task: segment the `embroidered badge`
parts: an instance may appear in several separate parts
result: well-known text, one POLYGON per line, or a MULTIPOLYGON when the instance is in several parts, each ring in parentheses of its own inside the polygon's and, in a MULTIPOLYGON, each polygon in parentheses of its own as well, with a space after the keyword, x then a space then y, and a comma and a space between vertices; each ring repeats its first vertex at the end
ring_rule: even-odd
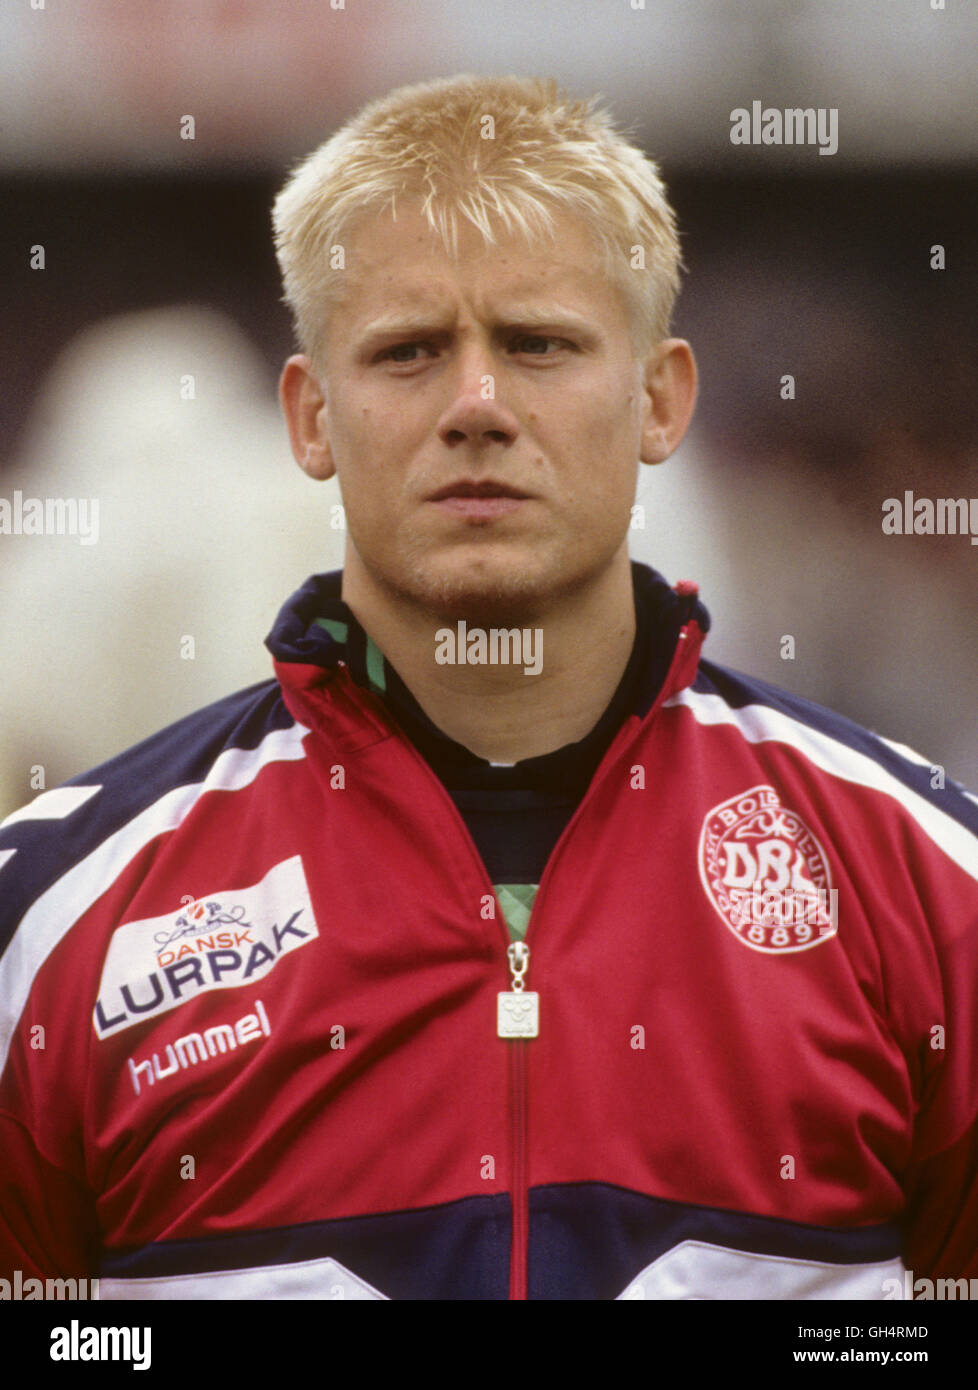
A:
POLYGON ((824 848, 800 816, 783 805, 774 787, 761 785, 734 796, 713 808, 704 819, 699 842, 699 873, 710 902, 729 929, 750 949, 772 954, 802 951, 829 939, 837 933, 837 891, 832 885, 830 868, 824 848))

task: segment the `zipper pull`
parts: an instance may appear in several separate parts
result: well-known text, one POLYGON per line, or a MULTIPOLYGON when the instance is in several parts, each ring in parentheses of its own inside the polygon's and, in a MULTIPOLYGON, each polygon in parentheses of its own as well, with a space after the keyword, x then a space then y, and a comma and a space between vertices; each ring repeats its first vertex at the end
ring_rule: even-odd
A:
POLYGON ((525 991, 525 978, 529 963, 529 947, 521 940, 510 944, 507 953, 513 984, 509 991, 500 991, 497 996, 497 1035, 502 1038, 529 1038, 539 1036, 539 993, 525 991))

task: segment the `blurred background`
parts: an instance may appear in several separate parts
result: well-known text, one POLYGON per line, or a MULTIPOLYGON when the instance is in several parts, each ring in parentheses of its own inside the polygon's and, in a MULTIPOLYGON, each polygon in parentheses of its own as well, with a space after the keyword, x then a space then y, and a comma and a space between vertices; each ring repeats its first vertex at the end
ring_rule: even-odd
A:
POLYGON ((0 817, 41 786, 51 787, 203 704, 272 673, 262 641, 281 603, 312 572, 342 565, 335 486, 313 484, 293 465, 275 396, 278 369, 293 345, 272 251, 268 207, 289 168, 363 103, 399 84, 465 71, 552 75, 578 95, 602 94, 621 122, 661 164, 683 227, 687 275, 675 327, 697 350, 703 384, 694 428, 677 455, 639 480, 646 528, 632 531, 632 552, 673 579, 696 578, 715 623, 706 654, 825 703, 923 754, 978 791, 978 551, 965 536, 884 536, 880 525, 886 497, 978 497, 976 212, 978 208, 978 5, 927 0, 541 0, 193 0, 83 0, 71 7, 25 0, 0 11, 0 180, 5 294, 0 312, 0 496, 99 499, 98 544, 67 535, 0 535, 0 817), (770 107, 838 108, 838 149, 730 144, 730 111, 756 100, 770 107), (945 247, 946 269, 931 269, 932 246, 945 247), (782 399, 781 377, 792 375, 796 398, 782 399))

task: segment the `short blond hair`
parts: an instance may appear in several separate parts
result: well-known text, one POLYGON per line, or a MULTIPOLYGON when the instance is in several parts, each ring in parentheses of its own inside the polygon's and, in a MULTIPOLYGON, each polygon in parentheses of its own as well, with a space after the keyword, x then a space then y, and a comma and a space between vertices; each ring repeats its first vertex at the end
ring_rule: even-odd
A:
POLYGON ((605 255, 609 276, 624 292, 638 354, 668 334, 681 263, 675 218, 656 164, 621 135, 596 100, 573 100, 550 79, 464 75, 400 88, 370 103, 294 169, 274 203, 273 220, 277 255, 300 346, 315 362, 321 363, 327 311, 342 293, 343 270, 335 267, 335 251, 362 215, 389 206, 395 218, 398 198, 414 198, 450 254, 457 255, 459 216, 473 225, 491 246, 495 224, 537 242, 553 232, 555 212, 575 213, 590 227, 605 255))

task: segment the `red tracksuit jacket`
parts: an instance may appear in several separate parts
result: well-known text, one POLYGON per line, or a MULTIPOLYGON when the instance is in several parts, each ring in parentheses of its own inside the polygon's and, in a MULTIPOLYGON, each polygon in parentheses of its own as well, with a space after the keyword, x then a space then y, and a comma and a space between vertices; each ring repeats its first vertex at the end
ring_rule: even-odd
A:
POLYGON ((653 707, 623 724, 546 866, 529 924, 526 991, 539 995, 538 1037, 497 1036, 497 997, 513 990, 505 925, 482 862, 450 797, 373 692, 353 681, 340 644, 314 623, 318 598, 337 577, 316 576, 288 603, 270 639, 278 677, 207 708, 8 817, 0 835, 0 1279, 99 1277, 101 1298, 903 1298, 916 1283, 978 1276, 978 804, 922 760, 809 703, 700 660, 705 615, 689 591, 663 591, 676 612, 675 653, 653 707))

